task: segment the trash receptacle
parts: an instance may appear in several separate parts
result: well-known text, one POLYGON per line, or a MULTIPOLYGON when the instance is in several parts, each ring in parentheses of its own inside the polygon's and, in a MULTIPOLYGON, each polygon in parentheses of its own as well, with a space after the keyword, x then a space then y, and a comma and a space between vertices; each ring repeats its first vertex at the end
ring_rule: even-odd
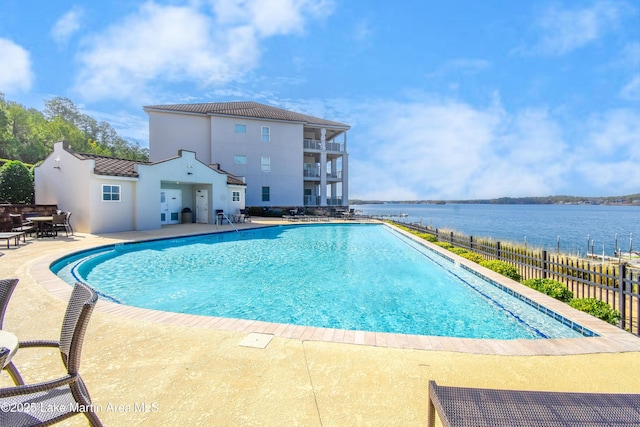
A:
POLYGON ((182 210, 181 221, 183 224, 192 223, 193 221, 193 215, 191 209, 187 207, 186 207, 182 210))

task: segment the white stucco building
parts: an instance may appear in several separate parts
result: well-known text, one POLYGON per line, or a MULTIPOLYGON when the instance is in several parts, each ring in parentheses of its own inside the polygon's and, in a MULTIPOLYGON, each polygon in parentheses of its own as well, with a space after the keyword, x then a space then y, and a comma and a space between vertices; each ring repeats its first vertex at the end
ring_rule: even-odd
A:
POLYGON ((187 207, 192 211, 192 221, 200 223, 215 223, 217 209, 229 214, 235 214, 245 207, 245 183, 219 169, 217 165, 208 165, 198 160, 194 152, 175 149, 173 155, 154 162, 139 162, 102 156, 75 153, 64 146, 62 142, 54 144, 54 151, 34 170, 35 180, 35 204, 56 204, 61 209, 72 213, 72 226, 77 231, 91 233, 102 233, 122 231, 157 229, 164 225, 182 222, 182 210, 187 207))
POLYGON ((267 207, 276 206, 300 206, 311 207, 348 206, 348 161, 346 133, 350 126, 253 102, 225 102, 215 103, 145 106, 144 111, 149 115, 149 139, 150 161, 155 162, 173 155, 179 149, 193 151, 198 160, 206 164, 219 164, 222 169, 246 182, 246 205, 267 207))

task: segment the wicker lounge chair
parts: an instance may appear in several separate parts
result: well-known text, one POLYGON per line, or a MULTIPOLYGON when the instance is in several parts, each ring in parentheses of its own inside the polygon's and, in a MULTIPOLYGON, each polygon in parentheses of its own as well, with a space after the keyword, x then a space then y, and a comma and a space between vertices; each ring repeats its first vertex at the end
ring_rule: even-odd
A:
POLYGON ((102 426, 93 406, 89 393, 79 373, 82 346, 88 323, 98 298, 94 290, 82 283, 76 283, 69 301, 62 325, 60 342, 44 340, 20 342, 20 350, 32 347, 51 347, 59 349, 67 374, 63 377, 38 383, 5 388, 0 388, 0 408, 16 408, 16 411, 0 411, 0 426, 11 426, 49 425, 83 412, 92 426, 102 426), (20 411, 19 408, 27 408, 27 411, 20 411))
POLYGON ((635 426, 640 425, 640 394, 621 394, 501 390, 443 386, 439 386, 433 381, 429 381, 429 392, 428 427, 434 427, 436 411, 444 426, 471 426, 475 427, 486 426, 495 427, 508 426, 512 427, 519 426, 635 426))
MULTIPOLYGON (((8 304, 14 290, 18 283, 19 279, 4 279, 0 281, 0 329, 3 329, 4 318, 8 304)), ((16 385, 23 384, 22 378, 12 362, 9 362, 5 367, 3 362, 0 367, 4 366, 4 370, 8 372, 16 385)))
POLYGON ((17 232, 24 232, 30 235, 35 232, 35 228, 32 222, 27 220, 23 222, 22 215, 18 214, 10 214, 12 221, 12 230, 10 231, 17 232))

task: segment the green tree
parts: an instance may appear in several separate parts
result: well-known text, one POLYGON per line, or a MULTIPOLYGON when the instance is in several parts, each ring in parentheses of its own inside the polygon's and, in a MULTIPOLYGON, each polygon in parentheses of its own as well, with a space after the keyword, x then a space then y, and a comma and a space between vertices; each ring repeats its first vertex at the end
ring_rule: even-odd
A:
POLYGON ((34 180, 32 174, 25 164, 16 160, 5 163, 0 169, 0 199, 9 203, 18 204, 28 204, 33 203, 34 187, 34 180))

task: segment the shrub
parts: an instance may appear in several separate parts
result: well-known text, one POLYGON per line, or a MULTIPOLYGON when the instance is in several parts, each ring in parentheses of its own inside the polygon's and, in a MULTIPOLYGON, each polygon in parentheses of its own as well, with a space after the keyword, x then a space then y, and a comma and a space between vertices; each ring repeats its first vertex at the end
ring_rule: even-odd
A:
POLYGON ((496 272, 514 280, 519 282, 521 280, 521 276, 518 271, 516 267, 512 265, 502 261, 494 260, 483 260, 480 265, 496 272))
POLYGON ((479 254, 471 252, 466 252, 468 253, 460 254, 460 255, 465 258, 471 261, 479 264, 486 260, 479 254))
POLYGON ((16 204, 29 204, 33 202, 34 188, 34 181, 32 173, 29 170, 21 161, 7 161, 0 169, 0 199, 9 203, 16 204))
POLYGON ((463 256, 468 253, 469 253, 469 251, 463 248, 457 248, 453 247, 455 248, 448 249, 452 252, 458 255, 463 256))
POLYGON ((607 322, 611 324, 615 325, 621 320, 621 315, 619 311, 611 308, 606 302, 593 298, 581 298, 579 299, 574 299, 569 302, 570 306, 607 322))
POLYGON ((433 243, 437 242, 437 237, 434 235, 426 233, 415 233, 416 236, 433 243))
POLYGON ((438 241, 433 243, 445 249, 449 250, 454 248, 456 247, 452 244, 448 242, 442 242, 438 241))
POLYGON ((552 297, 563 302, 567 303, 572 300, 573 294, 565 285, 560 282, 550 279, 530 279, 523 281, 523 284, 529 287, 552 297))

